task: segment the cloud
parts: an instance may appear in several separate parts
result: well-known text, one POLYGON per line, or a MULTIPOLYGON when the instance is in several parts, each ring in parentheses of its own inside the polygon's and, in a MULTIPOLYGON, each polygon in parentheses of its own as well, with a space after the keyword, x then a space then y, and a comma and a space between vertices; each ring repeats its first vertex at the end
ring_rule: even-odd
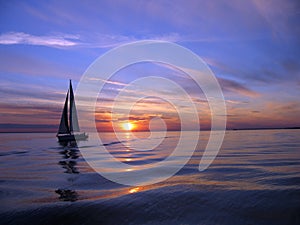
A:
POLYGON ((296 73, 300 74, 300 62, 298 60, 292 59, 284 59, 286 60, 282 60, 281 64, 284 69, 289 73, 291 73, 296 74, 296 73))
POLYGON ((39 114, 40 113, 49 113, 49 115, 47 115, 48 118, 54 116, 54 118, 58 118, 57 114, 58 115, 60 115, 62 111, 62 106, 59 104, 41 104, 43 103, 37 104, 28 104, 22 103, 24 104, 18 103, 20 104, 8 103, 0 103, 0 106, 2 110, 2 113, 6 113, 23 114, 29 114, 29 112, 34 114, 35 113, 39 114))
POLYGON ((240 104, 248 104, 249 102, 248 101, 244 101, 230 100, 226 100, 226 103, 229 104, 235 104, 233 105, 240 104))
POLYGON ((260 95, 257 92, 253 91, 240 83, 232 80, 222 78, 218 78, 218 80, 223 91, 239 93, 240 94, 251 97, 256 97, 260 95))
POLYGON ((0 86, 0 94, 5 100, 6 98, 6 102, 34 102, 35 104, 40 103, 48 104, 55 103, 59 102, 64 100, 65 94, 66 93, 61 93, 51 88, 44 86, 39 86, 34 84, 32 85, 28 85, 27 83, 27 88, 22 87, 22 82, 18 84, 14 84, 13 86, 8 86, 12 84, 9 82, 3 82, 0 86))
POLYGON ((25 33, 21 32, 9 32, 0 35, 0 44, 7 45, 19 44, 36 45, 40 46, 61 47, 66 47, 75 46, 79 44, 77 41, 79 40, 79 36, 77 35, 67 35, 63 34, 59 35, 41 36, 38 36, 25 33))
POLYGON ((268 25, 272 33, 273 37, 280 38, 291 37, 299 34, 298 24, 299 6, 299 1, 279 1, 281 0, 266 1, 252 0, 258 11, 268 25))
POLYGON ((84 33, 73 35, 75 34, 65 34, 47 35, 39 36, 21 32, 8 32, 0 35, 0 44, 5 45, 14 45, 21 44, 25 45, 44 46, 58 48, 68 48, 72 47, 91 48, 112 48, 124 44, 141 40, 154 40, 175 42, 185 40, 177 33, 168 33, 161 35, 129 36, 118 34, 119 35, 100 33, 84 33))
MULTIPOLYGON (((29 51, 25 51, 21 48, 17 50, 9 48, 1 48, 0 61, 0 70, 3 76, 20 75, 27 76, 27 79, 37 79, 32 76, 42 79, 47 77, 52 79, 53 77, 66 79, 67 75, 72 77, 74 79, 79 79, 82 70, 81 66, 78 62, 77 64, 73 63, 70 66, 70 63, 64 63, 69 59, 65 59, 68 57, 59 57, 59 56, 54 59, 45 55, 43 51, 38 51, 38 55, 29 51)), ((75 56, 70 60, 76 61, 75 56)))
POLYGON ((143 40, 169 41, 170 42, 178 42, 186 40, 186 38, 177 33, 171 32, 172 33, 167 33, 155 35, 151 34, 145 35, 131 35, 113 34, 97 32, 93 32, 91 33, 81 33, 80 35, 81 39, 81 43, 80 43, 75 47, 94 48, 111 48, 116 47, 120 45, 143 40))
MULTIPOLYGON (((252 90, 243 84, 240 83, 240 82, 225 78, 217 77, 216 77, 221 87, 224 92, 231 92, 240 94, 245 96, 252 97, 256 97, 260 94, 252 90)), ((194 94, 198 95, 202 93, 203 92, 199 92, 199 87, 192 82, 188 82, 192 79, 186 75, 185 80, 181 80, 180 84, 183 84, 184 88, 187 89, 189 94, 193 93, 194 94)), ((199 71, 193 71, 195 72, 199 74, 199 77, 204 81, 206 77, 202 75, 199 71)), ((192 71, 194 70, 193 69, 185 68, 186 71, 192 71)), ((175 70, 175 68, 167 66, 170 70, 171 69, 175 70)))
POLYGON ((57 129, 57 125, 41 124, 20 124, 0 123, 0 132, 39 132, 55 132, 57 129))
MULTIPOLYGON (((47 127, 48 132, 50 127, 54 127, 57 129, 61 112, 61 105, 55 104, 37 104, 30 102, 29 105, 26 101, 25 103, 0 103, 1 111, 1 118, 0 122, 3 124, 25 124, 29 125, 48 124, 45 128, 47 127)), ((5 126, 13 130, 6 130, 9 131, 18 131, 18 128, 25 128, 23 127, 15 127, 5 126)))
POLYGON ((95 81, 100 81, 106 83, 106 84, 110 84, 120 86, 127 86, 128 84, 116 81, 109 80, 105 80, 100 78, 94 77, 90 77, 92 78, 88 78, 88 80, 95 81))

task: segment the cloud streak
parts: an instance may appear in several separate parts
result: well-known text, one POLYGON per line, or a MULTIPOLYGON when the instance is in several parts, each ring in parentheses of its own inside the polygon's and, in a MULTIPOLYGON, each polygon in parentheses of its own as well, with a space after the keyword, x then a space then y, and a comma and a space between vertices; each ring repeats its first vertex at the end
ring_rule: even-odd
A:
POLYGON ((245 86, 241 84, 238 82, 231 80, 222 78, 218 78, 218 80, 220 84, 223 91, 228 92, 233 92, 250 97, 256 97, 260 95, 256 92, 251 90, 245 86))
POLYGON ((27 33, 19 32, 9 32, 0 35, 0 44, 7 45, 21 44, 32 45, 44 46, 57 47, 67 47, 74 46, 78 45, 79 36, 77 35, 64 35, 66 34, 58 35, 40 36, 32 35, 27 33))
POLYGON ((174 42, 181 41, 184 39, 177 33, 173 33, 161 35, 153 35, 149 36, 149 35, 137 37, 133 36, 118 35, 98 33, 93 33, 92 35, 87 33, 79 35, 80 34, 67 34, 45 35, 39 36, 21 32, 8 32, 0 35, 0 44, 5 45, 23 45, 44 46, 58 48, 68 48, 72 47, 91 48, 110 48, 115 47, 119 45, 140 40, 146 40, 150 39, 152 40, 169 41, 174 42))

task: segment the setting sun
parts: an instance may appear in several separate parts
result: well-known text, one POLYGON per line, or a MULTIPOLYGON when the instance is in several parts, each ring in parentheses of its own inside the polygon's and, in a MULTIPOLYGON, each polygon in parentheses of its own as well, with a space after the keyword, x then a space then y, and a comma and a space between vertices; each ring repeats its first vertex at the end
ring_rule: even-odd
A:
POLYGON ((122 128, 127 131, 128 131, 132 130, 135 126, 135 125, 129 122, 128 123, 124 123, 122 124, 122 128))

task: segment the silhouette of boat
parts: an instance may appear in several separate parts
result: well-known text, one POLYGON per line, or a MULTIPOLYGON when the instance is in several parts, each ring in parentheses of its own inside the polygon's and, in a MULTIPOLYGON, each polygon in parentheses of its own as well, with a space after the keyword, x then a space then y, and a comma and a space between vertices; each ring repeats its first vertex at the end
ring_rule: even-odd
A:
POLYGON ((70 85, 67 94, 62 114, 58 132, 56 136, 58 137, 59 142, 63 142, 79 140, 85 140, 89 137, 88 136, 85 132, 80 132, 77 115, 73 90, 71 80, 70 81, 70 85), (70 97, 70 103, 69 100, 69 95, 70 97), (68 116, 68 112, 69 110, 69 114, 68 116))

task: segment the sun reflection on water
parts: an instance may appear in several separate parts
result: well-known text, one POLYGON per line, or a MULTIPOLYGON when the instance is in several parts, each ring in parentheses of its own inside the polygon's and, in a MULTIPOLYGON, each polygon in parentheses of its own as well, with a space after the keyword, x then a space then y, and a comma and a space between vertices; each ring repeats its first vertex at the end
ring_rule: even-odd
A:
POLYGON ((135 187, 137 188, 133 188, 129 190, 129 193, 133 194, 131 193, 135 193, 139 191, 140 191, 140 187, 135 187))

